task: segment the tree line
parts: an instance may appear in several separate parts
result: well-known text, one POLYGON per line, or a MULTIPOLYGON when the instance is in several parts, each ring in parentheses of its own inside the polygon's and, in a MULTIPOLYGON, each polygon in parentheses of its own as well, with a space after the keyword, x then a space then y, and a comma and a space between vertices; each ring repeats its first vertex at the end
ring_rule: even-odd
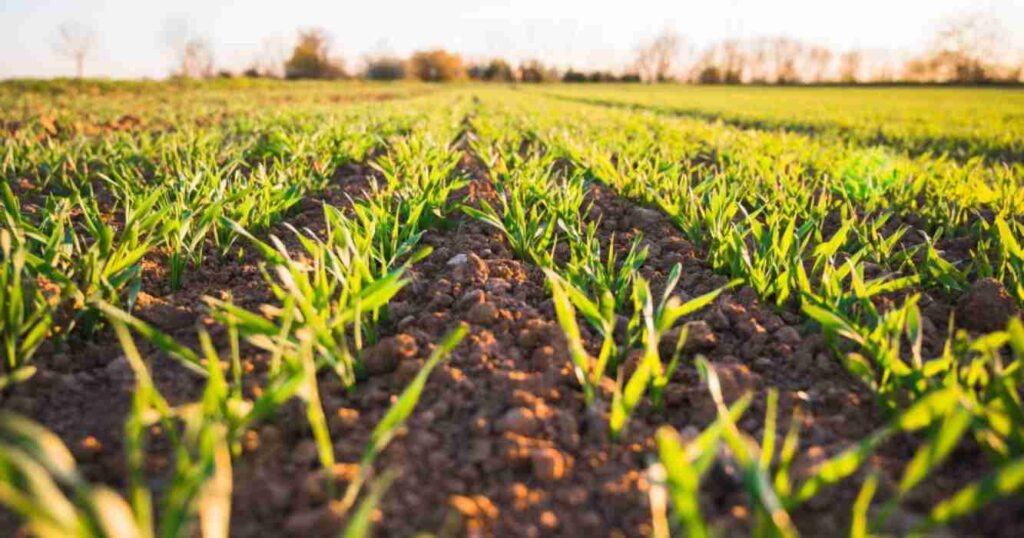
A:
MULTIPOLYGON (((322 28, 301 29, 292 50, 265 41, 259 55, 239 73, 216 69, 210 42, 180 21, 173 21, 164 28, 164 43, 174 53, 173 77, 204 78, 237 76, 297 79, 345 79, 390 80, 413 79, 429 82, 472 80, 499 82, 683 82, 709 84, 948 83, 1020 83, 1024 74, 1024 57, 1009 59, 997 55, 999 43, 1005 42, 1005 32, 994 18, 970 13, 951 19, 937 30, 925 53, 898 56, 890 51, 852 50, 838 51, 783 36, 722 40, 700 49, 690 46, 684 38, 669 29, 636 46, 631 64, 620 71, 560 69, 532 59, 515 65, 499 57, 483 62, 467 62, 460 54, 442 49, 421 50, 405 58, 388 54, 367 55, 358 70, 349 70, 342 58, 333 53, 331 36, 322 28)), ((96 35, 81 25, 66 23, 58 28, 54 50, 74 62, 77 77, 83 77, 85 61, 97 47, 96 35)))

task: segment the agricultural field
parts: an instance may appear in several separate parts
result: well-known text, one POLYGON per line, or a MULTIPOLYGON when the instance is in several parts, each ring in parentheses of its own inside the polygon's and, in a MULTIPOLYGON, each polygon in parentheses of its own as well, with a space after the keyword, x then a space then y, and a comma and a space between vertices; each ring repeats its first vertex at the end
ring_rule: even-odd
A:
POLYGON ((214 81, 203 83, 0 83, 0 342, 0 534, 54 536, 548 536, 1024 536, 1024 326, 1017 316, 1024 303, 1024 93, 989 89, 696 88, 683 86, 458 85, 214 81))

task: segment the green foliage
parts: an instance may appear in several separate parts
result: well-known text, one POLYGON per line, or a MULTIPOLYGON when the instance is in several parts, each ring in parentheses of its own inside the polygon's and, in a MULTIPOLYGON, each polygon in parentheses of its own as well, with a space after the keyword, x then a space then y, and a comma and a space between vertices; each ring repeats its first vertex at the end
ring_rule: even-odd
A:
POLYGON ((1 311, 0 318, 0 340, 2 340, 4 357, 3 370, 0 374, 0 390, 32 375, 34 367, 28 364, 33 354, 48 335, 53 323, 53 305, 33 281, 26 269, 27 254, 22 244, 14 244, 11 234, 5 229, 0 229, 0 298, 1 311))

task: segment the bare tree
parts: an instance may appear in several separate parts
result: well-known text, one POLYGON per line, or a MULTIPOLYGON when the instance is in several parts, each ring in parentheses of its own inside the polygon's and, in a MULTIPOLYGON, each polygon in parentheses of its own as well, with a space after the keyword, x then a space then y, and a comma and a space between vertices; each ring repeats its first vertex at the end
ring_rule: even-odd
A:
POLYGON ((73 22, 65 22, 58 26, 56 39, 54 43, 54 49, 60 55, 72 60, 75 65, 75 73, 77 78, 82 78, 84 74, 84 63, 94 50, 96 43, 96 35, 89 27, 73 22))
POLYGON ((995 18, 978 13, 972 13, 948 19, 938 31, 934 40, 934 63, 940 77, 961 82, 975 82, 987 78, 986 70, 997 51, 998 44, 1003 40, 1005 31, 995 18))
POLYGON ((861 66, 863 59, 863 55, 861 51, 857 50, 850 50, 841 54, 839 61, 839 72, 840 80, 845 83, 855 83, 859 81, 861 66))
POLYGON ((898 67, 902 62, 899 55, 890 50, 884 49, 869 49, 862 51, 861 71, 864 80, 875 83, 892 83, 897 81, 899 75, 904 74, 898 67))
POLYGON ((649 42, 641 44, 636 51, 635 67, 643 79, 649 82, 657 82, 669 80, 679 57, 679 53, 682 42, 681 38, 673 30, 665 30, 649 42))
POLYGON ((819 83, 825 81, 830 66, 832 61, 833 55, 832 51, 827 48, 820 46, 814 46, 808 52, 809 60, 813 73, 813 80, 819 83))
POLYGON ((654 61, 650 50, 645 47, 638 47, 636 51, 636 56, 633 64, 635 69, 640 75, 641 79, 646 82, 652 82, 652 74, 654 61))
POLYGON ((800 75, 798 67, 798 63, 804 46, 799 42, 793 39, 786 37, 778 37, 771 40, 770 49, 775 71, 774 81, 779 84, 788 84, 800 82, 800 75))
POLYGON ((746 53, 743 48, 743 43, 735 39, 730 39, 715 43, 705 49, 691 70, 690 78, 696 82, 705 83, 720 83, 737 84, 742 82, 747 58, 746 53))
POLYGON ((742 82, 743 73, 746 56, 742 48, 740 41, 735 39, 730 39, 721 43, 720 47, 721 51, 723 70, 723 82, 734 84, 742 82))
POLYGON ((183 19, 172 19, 165 22, 164 33, 164 41, 167 47, 171 49, 175 56, 175 66, 172 75, 185 78, 208 78, 214 75, 214 64, 212 50, 207 39, 197 34, 188 21, 183 19))

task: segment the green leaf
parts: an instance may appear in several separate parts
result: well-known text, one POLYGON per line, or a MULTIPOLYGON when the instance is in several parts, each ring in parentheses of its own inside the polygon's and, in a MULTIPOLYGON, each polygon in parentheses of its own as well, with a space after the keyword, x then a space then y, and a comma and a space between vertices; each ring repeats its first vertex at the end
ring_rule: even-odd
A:
POLYGON ((952 413, 946 416, 933 436, 923 445, 918 449, 911 461, 907 464, 899 488, 900 494, 904 495, 941 464, 957 444, 971 423, 972 417, 971 411, 959 407, 954 409, 952 413))
POLYGON ((344 538, 362 538, 370 535, 373 523, 373 512, 397 476, 395 472, 387 471, 371 484, 370 490, 364 499, 360 502, 341 535, 344 538))
POLYGON ((873 474, 865 480, 857 497, 854 503, 851 523, 850 538, 869 538, 868 519, 868 514, 871 502, 876 491, 879 478, 877 474, 873 474))
POLYGON ((656 439, 659 458, 666 472, 666 480, 675 513, 686 530, 686 535, 693 538, 709 537, 707 526, 700 512, 699 489, 699 475, 692 465, 676 431, 670 427, 664 426, 657 431, 656 439))
POLYGON ((791 508, 799 505, 816 495, 821 488, 835 484, 855 473, 881 443, 889 437, 889 430, 884 429, 872 434, 852 447, 835 456, 818 466, 813 476, 803 483, 789 505, 791 508))

